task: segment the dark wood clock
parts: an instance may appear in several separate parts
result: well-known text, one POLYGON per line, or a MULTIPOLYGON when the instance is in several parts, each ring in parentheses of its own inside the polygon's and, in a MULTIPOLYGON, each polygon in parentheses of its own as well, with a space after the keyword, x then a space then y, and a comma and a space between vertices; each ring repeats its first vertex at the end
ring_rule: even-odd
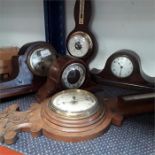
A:
POLYGON ((142 69, 140 59, 138 55, 134 52, 130 50, 124 50, 126 49, 122 50, 121 50, 111 55, 108 59, 103 70, 92 69, 91 73, 92 72, 94 80, 98 83, 114 85, 123 87, 137 89, 146 91, 155 91, 155 79, 154 77, 150 77, 145 74, 142 69))
POLYGON ((89 28, 89 24, 91 16, 92 10, 91 0, 76 0, 74 10, 75 27, 74 29, 68 36, 66 42, 67 49, 70 55, 76 58, 79 58, 88 62, 92 59, 96 51, 96 43, 95 38, 91 32, 89 28))
POLYGON ((52 95, 57 92, 65 89, 82 88, 88 89, 95 86, 91 79, 86 63, 82 60, 70 57, 71 56, 59 56, 52 64, 49 70, 49 71, 46 83, 41 87, 37 93, 37 100, 40 101, 41 101, 52 95))
POLYGON ((12 63, 13 73, 11 77, 10 77, 8 81, 2 82, 0 84, 0 99, 15 96, 22 94, 33 92, 37 91, 41 85, 45 82, 49 67, 53 61, 56 57, 55 50, 51 45, 45 42, 41 41, 37 42, 34 42, 26 44, 20 48, 19 53, 18 55, 12 58, 12 63))

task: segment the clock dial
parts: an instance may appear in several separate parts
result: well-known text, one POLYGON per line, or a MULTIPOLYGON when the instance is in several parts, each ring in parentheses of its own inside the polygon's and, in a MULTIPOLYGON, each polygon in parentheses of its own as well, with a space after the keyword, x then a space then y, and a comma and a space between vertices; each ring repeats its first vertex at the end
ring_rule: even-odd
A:
POLYGON ((93 45, 92 41, 90 37, 87 33, 79 31, 77 32, 76 32, 72 34, 71 35, 68 41, 67 48, 68 46, 68 50, 71 55, 75 57, 81 58, 88 54, 88 52, 92 49, 93 45))
POLYGON ((47 48, 38 48, 40 49, 35 49, 31 54, 29 57, 28 62, 29 67, 34 74, 41 76, 47 76, 48 70, 51 64, 55 58, 56 56, 55 57, 55 52, 53 48, 53 51, 47 48))
POLYGON ((73 64, 69 64, 64 70, 62 74, 62 80, 61 78, 64 87, 67 88, 78 88, 85 82, 86 78, 86 69, 84 65, 80 63, 71 63, 73 64))
POLYGON ((119 56, 117 57, 112 61, 111 66, 111 71, 113 74, 114 75, 119 78, 124 78, 129 77, 132 73, 134 69, 134 67, 132 62, 128 57, 124 56, 119 56))
POLYGON ((65 116, 66 117, 79 117, 77 118, 81 117, 83 118, 87 116, 88 117, 94 114, 98 109, 98 102, 96 97, 91 93, 87 91, 79 89, 70 89, 68 90, 62 91, 53 96, 49 102, 49 108, 54 111, 61 115, 65 116))

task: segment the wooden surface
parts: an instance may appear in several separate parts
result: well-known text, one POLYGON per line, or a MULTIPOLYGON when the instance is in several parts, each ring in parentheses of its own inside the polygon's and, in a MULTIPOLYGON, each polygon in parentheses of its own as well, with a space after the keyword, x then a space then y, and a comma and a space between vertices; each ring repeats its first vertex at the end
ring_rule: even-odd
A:
POLYGON ((4 48, 0 48, 0 81, 3 81, 9 79, 13 71, 12 65, 11 62, 12 57, 17 55, 19 50, 17 47, 8 47, 4 48))
POLYGON ((18 152, 14 150, 4 146, 0 146, 0 155, 23 155, 23 153, 18 152))

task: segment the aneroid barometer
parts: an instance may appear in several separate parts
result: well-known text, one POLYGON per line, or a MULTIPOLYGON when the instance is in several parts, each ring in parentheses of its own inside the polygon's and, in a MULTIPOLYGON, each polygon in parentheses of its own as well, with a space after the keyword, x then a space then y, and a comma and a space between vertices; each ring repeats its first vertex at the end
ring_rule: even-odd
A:
POLYGON ((70 55, 77 58, 83 59, 86 61, 90 61, 90 59, 93 55, 95 51, 95 39, 91 32, 90 33, 89 27, 88 27, 91 15, 92 8, 91 4, 91 0, 76 0, 76 1, 74 9, 75 27, 73 31, 68 35, 67 40, 67 48, 70 55))
POLYGON ((28 43, 21 47, 19 51, 18 55, 12 58, 12 67, 13 73, 11 77, 10 77, 8 81, 2 82, 0 84, 0 99, 5 98, 27 93, 34 92, 42 85, 46 78, 48 73, 49 68, 52 63, 56 58, 56 54, 55 50, 51 45, 47 43, 42 41, 37 41, 39 42, 34 42, 28 43))

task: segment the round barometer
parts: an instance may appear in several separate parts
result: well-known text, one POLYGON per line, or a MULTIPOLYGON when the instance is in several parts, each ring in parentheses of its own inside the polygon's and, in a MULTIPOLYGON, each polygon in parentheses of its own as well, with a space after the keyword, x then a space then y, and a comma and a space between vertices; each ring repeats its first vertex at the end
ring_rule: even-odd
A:
POLYGON ((80 58, 84 57, 84 56, 88 55, 89 51, 90 53, 93 47, 93 43, 91 38, 87 33, 80 31, 79 31, 72 33, 69 37, 69 39, 67 45, 68 50, 69 54, 75 57, 80 58))

